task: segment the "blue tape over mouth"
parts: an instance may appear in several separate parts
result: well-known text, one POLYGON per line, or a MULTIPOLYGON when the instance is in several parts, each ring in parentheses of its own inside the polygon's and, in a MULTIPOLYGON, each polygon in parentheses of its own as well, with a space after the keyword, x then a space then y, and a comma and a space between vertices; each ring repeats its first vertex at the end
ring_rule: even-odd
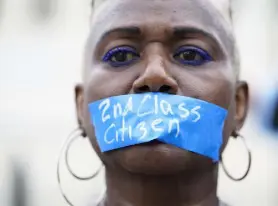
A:
POLYGON ((121 148, 144 143, 156 140, 208 157, 215 161, 219 161, 219 154, 222 144, 222 136, 224 124, 227 114, 227 110, 213 104, 200 100, 188 97, 158 93, 146 93, 142 94, 135 94, 116 96, 100 100, 89 104, 89 110, 91 117, 92 124, 94 125, 96 138, 101 151, 105 152, 121 148))

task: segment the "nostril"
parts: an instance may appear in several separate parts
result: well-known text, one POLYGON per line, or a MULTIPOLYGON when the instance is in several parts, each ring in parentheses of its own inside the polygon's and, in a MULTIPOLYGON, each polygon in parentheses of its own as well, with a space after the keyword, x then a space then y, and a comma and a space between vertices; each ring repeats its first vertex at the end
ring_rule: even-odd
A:
POLYGON ((171 93, 172 88, 168 85, 164 85, 160 87, 159 92, 166 93, 171 93))
POLYGON ((144 85, 144 86, 139 87, 134 91, 137 93, 155 92, 167 93, 171 94, 174 93, 173 89, 172 87, 168 85, 164 85, 156 89, 151 89, 148 85, 144 85))
POLYGON ((143 93, 150 92, 151 91, 149 87, 150 86, 145 85, 143 86, 142 86, 136 89, 136 93, 143 93))

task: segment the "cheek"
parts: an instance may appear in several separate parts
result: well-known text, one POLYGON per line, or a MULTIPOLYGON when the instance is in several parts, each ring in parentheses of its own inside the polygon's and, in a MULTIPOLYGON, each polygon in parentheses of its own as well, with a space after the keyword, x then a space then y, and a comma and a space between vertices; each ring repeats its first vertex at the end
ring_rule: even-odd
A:
POLYGON ((82 126, 83 126, 86 133, 93 147, 97 154, 100 154, 100 149, 97 142, 95 135, 95 132, 94 127, 91 122, 91 114, 89 112, 88 108, 87 103, 85 103, 83 112, 84 114, 84 121, 82 126))
POLYGON ((85 101, 87 104, 95 101, 101 99, 113 96, 128 94, 131 90, 133 83, 137 77, 137 75, 136 70, 135 70, 131 68, 122 69, 116 70, 118 69, 112 69, 94 68, 87 76, 85 86, 85 101))
POLYGON ((229 75, 225 75, 223 72, 219 72, 219 70, 212 70, 210 69, 203 72, 201 71, 197 71, 187 72, 189 71, 182 72, 185 74, 179 76, 179 83, 180 91, 179 91, 181 95, 189 96, 203 100, 217 105, 228 110, 228 115, 226 119, 223 131, 223 141, 222 152, 225 147, 232 132, 235 127, 235 123, 234 119, 235 113, 235 98, 234 100, 235 92, 235 84, 233 81, 233 77, 229 75))
POLYGON ((95 137, 94 128, 91 123, 91 115, 94 115, 89 113, 88 105, 93 102, 108 97, 126 94, 130 91, 136 76, 135 70, 128 69, 124 70, 111 70, 100 68, 102 69, 96 67, 89 72, 88 73, 85 78, 84 89, 84 102, 83 109, 84 107, 83 113, 84 119, 83 126, 95 150, 102 160, 102 153, 101 153, 95 137))
POLYGON ((234 130, 236 126, 236 122, 234 118, 235 114, 235 103, 234 101, 230 104, 230 108, 228 110, 228 115, 225 122, 223 133, 223 144, 221 149, 221 153, 223 152, 227 144, 230 137, 231 137, 232 133, 234 130))
POLYGON ((220 77, 219 75, 214 77, 210 76, 212 75, 207 76, 203 75, 195 75, 191 73, 192 74, 188 74, 186 78, 182 79, 182 76, 179 77, 179 86, 181 95, 188 96, 203 100, 217 105, 226 109, 229 109, 230 105, 232 102, 234 94, 234 88, 233 83, 226 78, 225 77, 221 78, 220 77))

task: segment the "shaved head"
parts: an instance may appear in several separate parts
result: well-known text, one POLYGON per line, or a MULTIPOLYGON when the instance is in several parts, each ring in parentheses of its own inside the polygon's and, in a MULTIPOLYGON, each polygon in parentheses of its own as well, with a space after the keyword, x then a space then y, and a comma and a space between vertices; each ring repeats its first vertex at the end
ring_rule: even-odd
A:
MULTIPOLYGON (((220 32, 226 32, 226 34, 224 34, 230 38, 224 41, 224 43, 227 43, 231 54, 232 56, 232 61, 234 69, 235 78, 237 79, 239 78, 240 68, 240 60, 239 53, 236 40, 234 34, 233 25, 231 0, 202 0, 203 6, 207 6, 212 8, 206 11, 210 12, 210 10, 217 10, 217 14, 220 18, 214 18, 215 23, 219 25, 219 27, 224 27, 224 30, 220 29, 220 32)), ((102 4, 103 5, 109 1, 110 0, 92 0, 92 14, 91 21, 95 22, 95 18, 99 13, 106 12, 106 7, 102 7, 102 4)), ((188 4, 194 4, 194 1, 190 2, 191 1, 185 1, 185 5, 188 4)), ((212 15, 215 15, 216 12, 212 12, 212 15)), ((92 32, 94 32, 93 27, 91 31, 92 32)), ((90 43, 90 36, 88 40, 90 43)), ((204 15, 199 15, 202 16, 204 15)), ((212 18, 207 18, 210 19, 212 18)))
MULTIPOLYGON (((227 22, 231 22, 232 18, 231 17, 231 0, 207 0, 209 1, 216 7, 226 20, 227 22)), ((93 0, 92 3, 92 7, 93 9, 97 9, 101 4, 107 1, 108 0, 93 0)))

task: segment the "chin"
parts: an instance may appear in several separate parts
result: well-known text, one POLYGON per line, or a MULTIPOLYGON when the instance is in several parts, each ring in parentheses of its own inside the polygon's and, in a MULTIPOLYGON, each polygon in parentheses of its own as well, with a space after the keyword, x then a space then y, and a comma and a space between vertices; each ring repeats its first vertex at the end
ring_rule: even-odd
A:
POLYGON ((121 149, 117 150, 111 152, 110 155, 114 156, 114 160, 123 168, 127 171, 131 173, 137 174, 154 175, 171 175, 183 173, 193 173, 205 171, 211 168, 216 164, 210 159, 202 156, 188 151, 183 150, 174 146, 158 142, 153 142, 151 143, 143 144, 121 149))

